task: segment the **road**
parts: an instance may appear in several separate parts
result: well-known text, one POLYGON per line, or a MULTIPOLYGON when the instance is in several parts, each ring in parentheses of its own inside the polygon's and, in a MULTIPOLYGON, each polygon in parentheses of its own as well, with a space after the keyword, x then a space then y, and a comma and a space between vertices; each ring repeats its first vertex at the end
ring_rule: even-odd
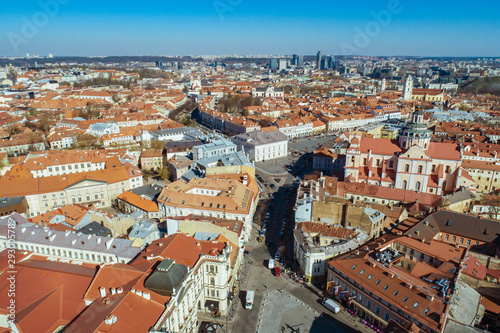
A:
MULTIPOLYGON (((310 284, 299 284, 290 279, 284 271, 284 265, 280 265, 282 272, 281 276, 274 276, 272 270, 267 268, 268 260, 275 255, 280 241, 279 236, 284 216, 288 216, 286 198, 288 189, 282 187, 275 196, 273 213, 270 219, 266 235, 266 242, 259 243, 255 239, 259 228, 255 224, 251 239, 246 246, 251 255, 247 254, 246 258, 251 260, 250 268, 242 268, 248 270, 248 278, 241 288, 243 291, 254 290, 255 294, 254 307, 250 310, 246 310, 240 305, 234 322, 226 326, 227 332, 248 333, 266 333, 293 332, 299 325, 302 333, 336 332, 340 333, 363 332, 373 332, 354 317, 343 311, 333 314, 320 303, 322 296, 322 291, 310 284), (266 245, 270 241, 275 243, 270 246, 266 245)), ((292 253, 288 241, 286 245, 286 251, 282 250, 282 254, 291 259, 292 253)), ((240 298, 244 299, 245 292, 241 292, 240 298)), ((291 223, 289 227, 287 237, 291 231, 291 223)), ((249 265, 250 261, 246 261, 244 265, 249 265)))

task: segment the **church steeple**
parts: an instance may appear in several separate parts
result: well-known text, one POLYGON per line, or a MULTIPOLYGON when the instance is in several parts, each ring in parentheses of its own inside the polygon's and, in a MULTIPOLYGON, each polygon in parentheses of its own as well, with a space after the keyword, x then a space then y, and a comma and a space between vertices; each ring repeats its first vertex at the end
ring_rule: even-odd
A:
POLYGON ((409 101, 412 100, 413 90, 413 79, 411 75, 410 74, 407 79, 404 86, 403 94, 403 98, 405 101, 409 101))

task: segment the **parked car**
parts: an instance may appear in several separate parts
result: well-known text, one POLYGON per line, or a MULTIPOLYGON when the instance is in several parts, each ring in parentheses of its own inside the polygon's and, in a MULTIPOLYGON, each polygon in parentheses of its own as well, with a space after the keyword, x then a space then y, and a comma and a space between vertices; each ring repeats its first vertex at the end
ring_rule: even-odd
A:
POLYGON ((253 305, 254 299, 254 291, 247 291, 246 294, 246 298, 245 309, 247 310, 251 310, 253 305))
POLYGON ((280 277, 280 267, 276 266, 274 269, 274 275, 278 277, 279 275, 280 277))

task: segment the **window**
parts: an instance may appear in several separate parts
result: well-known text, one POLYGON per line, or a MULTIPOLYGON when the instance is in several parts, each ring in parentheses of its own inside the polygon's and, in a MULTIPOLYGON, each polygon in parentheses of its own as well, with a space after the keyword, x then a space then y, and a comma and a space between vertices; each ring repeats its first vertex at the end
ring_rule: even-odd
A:
POLYGON ((378 317, 380 314, 380 308, 377 306, 375 309, 375 313, 378 317))
POLYGON ((415 302, 413 306, 413 308, 415 308, 420 304, 417 302, 415 302))
POLYGON ((405 172, 409 172, 409 164, 406 164, 405 167, 405 172))
POLYGON ((395 291, 393 295, 396 296, 398 295, 399 291, 395 291))
POLYGON ((352 267, 353 271, 357 266, 358 265, 353 265, 352 267))
POLYGON ((393 168, 393 161, 389 161, 389 168, 393 168))
POLYGON ((366 305, 367 309, 370 309, 371 307, 371 303, 368 299, 366 304, 368 305, 366 305))
POLYGON ((384 288, 384 290, 387 290, 389 287, 389 285, 385 285, 384 288))
POLYGON ((425 314, 423 315, 427 315, 429 313, 429 309, 427 308, 426 308, 423 313, 425 314))
POLYGON ((436 165, 432 165, 431 170, 434 174, 436 167, 436 165))
POLYGON ((422 166, 418 166, 418 172, 420 175, 423 171, 423 167, 422 166))
POLYGON ((367 278, 369 281, 372 277, 372 275, 369 275, 367 278))
POLYGON ((452 242, 456 242, 456 236, 453 236, 452 238, 452 242))
POLYGON ((418 180, 416 183, 415 189, 416 191, 420 191, 421 187, 421 184, 418 180))
POLYGON ((406 190, 407 188, 407 182, 405 179, 402 184, 402 189, 406 190))
POLYGON ((449 236, 447 233, 445 236, 445 240, 449 240, 449 236))
POLYGON ((381 281, 379 280, 377 280, 376 283, 376 285, 379 285, 381 281))
POLYGON ((404 297, 403 302, 406 302, 408 299, 408 297, 404 297))
POLYGON ((366 271, 363 270, 361 270, 359 274, 361 275, 366 271))
POLYGON ((387 311, 385 314, 385 317, 384 318, 386 322, 389 322, 390 320, 390 315, 387 311))
POLYGON ((460 238, 459 241, 460 244, 463 244, 464 239, 462 238, 460 238))
POLYGON ((470 238, 468 241, 467 239, 467 246, 470 246, 471 242, 470 238))
POLYGON ((367 164, 367 160, 365 157, 363 160, 363 165, 366 165, 367 164))

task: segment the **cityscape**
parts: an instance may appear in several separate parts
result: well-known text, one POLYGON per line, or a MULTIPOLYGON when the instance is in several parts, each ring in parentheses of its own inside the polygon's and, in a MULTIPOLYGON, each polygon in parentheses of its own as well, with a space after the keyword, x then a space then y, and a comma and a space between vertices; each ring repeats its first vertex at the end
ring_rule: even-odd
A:
POLYGON ((444 4, 391 0, 386 3, 320 3, 313 6, 292 2, 286 4, 221 0, 205 3, 141 4, 43 0, 35 4, 5 4, 0 62, 0 332, 11 333, 210 333, 489 333, 500 332, 500 46, 493 38, 500 30, 495 14, 500 5, 476 4, 450 9, 444 4), (427 11, 430 6, 449 12, 446 18, 427 11))

